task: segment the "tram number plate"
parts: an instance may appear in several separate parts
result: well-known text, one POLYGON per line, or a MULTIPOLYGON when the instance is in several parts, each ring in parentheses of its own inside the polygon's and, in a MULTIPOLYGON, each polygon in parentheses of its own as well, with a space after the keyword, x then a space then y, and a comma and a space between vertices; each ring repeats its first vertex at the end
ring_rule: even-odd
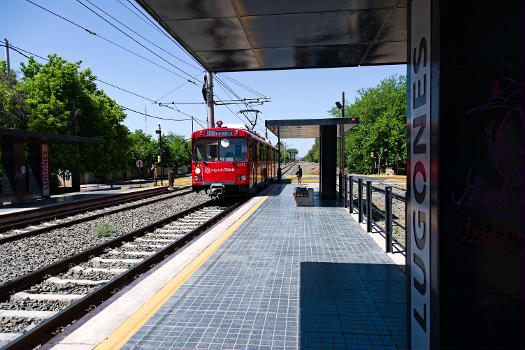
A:
POLYGON ((209 131, 205 131, 205 136, 233 136, 233 130, 226 130, 222 131, 208 130, 209 131))

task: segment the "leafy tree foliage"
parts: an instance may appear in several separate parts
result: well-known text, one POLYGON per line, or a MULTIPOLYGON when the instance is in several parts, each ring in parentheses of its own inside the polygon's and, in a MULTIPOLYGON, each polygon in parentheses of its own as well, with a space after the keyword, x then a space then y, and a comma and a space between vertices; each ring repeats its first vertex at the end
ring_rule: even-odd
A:
POLYGON ((130 145, 128 149, 129 153, 128 155, 129 167, 135 167, 135 162, 138 160, 143 160, 145 168, 149 168, 156 162, 159 151, 158 144, 151 135, 147 135, 141 130, 136 130, 129 135, 130 145))
MULTIPOLYGON (((130 135, 129 160, 129 167, 135 167, 135 161, 139 159, 143 160, 145 168, 148 168, 157 162, 157 157, 159 154, 159 144, 157 139, 150 135, 146 135, 142 130, 136 130, 130 135)), ((191 164, 191 149, 188 143, 183 137, 170 133, 167 135, 163 135, 161 139, 162 150, 161 165, 166 167, 175 168, 191 164)))
POLYGON ((171 133, 162 137, 163 141, 163 146, 166 145, 165 150, 163 150, 164 158, 162 162, 163 165, 175 169, 182 166, 191 164, 191 148, 189 143, 181 136, 175 135, 171 133))
MULTIPOLYGON (((127 166, 126 158, 127 148, 129 144, 128 129, 122 123, 126 115, 118 105, 101 90, 98 90, 94 81, 96 77, 92 74, 90 69, 80 70, 81 62, 71 63, 55 55, 49 55, 49 61, 44 64, 40 64, 30 57, 27 65, 22 63, 23 82, 21 90, 25 94, 27 110, 27 129, 30 130, 100 138, 101 144, 80 144, 81 171, 92 171, 96 173, 105 173, 116 170, 123 169, 127 166), (79 108, 76 119, 77 129, 75 131, 75 112, 79 108)), ((55 174, 58 169, 73 169, 76 158, 75 146, 68 144, 52 144, 50 148, 52 156, 50 160, 51 172, 55 174)))
POLYGON ((21 91, 21 83, 17 80, 15 72, 13 70, 7 71, 7 66, 6 61, 0 61, 0 127, 5 128, 11 128, 24 129, 27 123, 26 112, 25 99, 21 91))
MULTIPOLYGON (((139 129, 132 133, 123 124, 126 115, 118 105, 95 85, 95 78, 90 69, 81 70, 80 66, 81 62, 71 63, 55 55, 48 55, 49 61, 42 65, 30 57, 28 62, 21 64, 22 78, 17 80, 14 71, 8 72, 5 61, 0 61, 0 127, 15 128, 54 133, 99 138, 102 142, 98 144, 80 144, 81 172, 91 171, 101 175, 135 166, 135 160, 142 159, 146 168, 156 163, 159 152, 159 140, 139 129)), ((171 134, 162 136, 162 166, 175 168, 190 164, 191 149, 184 137, 171 134)), ((64 175, 59 170, 74 169, 76 161, 76 145, 51 143, 50 148, 50 170, 52 175, 64 175)))
MULTIPOLYGON (((360 121, 359 125, 350 131, 345 138, 345 159, 347 167, 353 172, 366 173, 373 173, 375 163, 380 157, 382 166, 395 166, 398 153, 400 158, 400 165, 406 165, 406 76, 392 76, 381 81, 377 87, 358 90, 358 96, 353 104, 348 108, 347 115, 359 117, 360 121), (374 158, 370 157, 373 151, 374 158)), ((338 116, 339 110, 335 108, 329 111, 334 116, 338 116)))
POLYGON ((310 149, 306 155, 303 159, 304 161, 313 162, 319 162, 320 158, 320 149, 319 142, 320 142, 319 138, 315 138, 315 142, 311 149, 310 149))
POLYGON ((284 142, 279 144, 279 143, 275 146, 279 149, 280 149, 281 158, 281 162, 286 162, 290 161, 294 159, 294 155, 298 154, 298 150, 295 148, 285 148, 284 142))
MULTIPOLYGON (((345 158, 346 166, 351 172, 362 173, 372 173, 376 171, 374 167, 381 157, 381 166, 395 166, 398 153, 400 158, 399 162, 400 166, 405 166, 407 157, 406 153, 406 76, 392 76, 381 81, 378 86, 372 88, 360 89, 357 97, 353 104, 346 106, 345 116, 359 117, 360 124, 345 135, 345 158), (374 158, 370 157, 373 151, 374 158)), ((319 161, 319 143, 317 139, 316 142, 305 158, 312 161, 319 161)), ((341 117, 341 111, 334 107, 328 111, 333 117, 341 117)))

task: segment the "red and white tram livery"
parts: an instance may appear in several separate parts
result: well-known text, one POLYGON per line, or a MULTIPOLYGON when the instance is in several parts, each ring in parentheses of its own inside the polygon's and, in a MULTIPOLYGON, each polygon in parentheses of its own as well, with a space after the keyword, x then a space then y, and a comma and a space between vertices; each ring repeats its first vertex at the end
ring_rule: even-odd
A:
POLYGON ((266 140, 258 135, 250 131, 243 125, 224 125, 218 120, 216 128, 210 128, 197 131, 192 134, 192 187, 194 191, 206 190, 212 197, 219 197, 227 193, 247 193, 277 177, 277 149, 266 140))

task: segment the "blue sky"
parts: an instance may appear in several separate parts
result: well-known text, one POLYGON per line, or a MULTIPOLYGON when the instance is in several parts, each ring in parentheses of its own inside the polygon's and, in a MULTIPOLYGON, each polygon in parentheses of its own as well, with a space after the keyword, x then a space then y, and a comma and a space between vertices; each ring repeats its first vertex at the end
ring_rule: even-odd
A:
MULTIPOLYGON (((8 0, 2 3, 3 18, 0 24, 0 39, 6 38, 14 45, 44 57, 53 52, 72 62, 81 60, 83 68, 90 68, 98 78, 155 100, 179 86, 177 90, 165 97, 162 101, 189 102, 202 102, 201 85, 190 84, 181 78, 125 51, 23 0, 8 0)), ((353 102, 359 89, 377 85, 381 80, 394 74, 406 74, 406 65, 365 67, 226 73, 218 74, 229 76, 271 98, 271 102, 254 108, 260 110, 262 119, 256 129, 260 134, 264 128, 264 119, 314 118, 329 117, 327 112, 341 97, 341 92, 345 91, 347 104, 353 102)), ((125 0, 89 0, 94 4, 168 52, 191 65, 180 61, 147 43, 143 43, 177 67, 202 81, 203 72, 191 57, 180 49, 171 41, 138 16, 135 9, 125 0)), ((178 73, 175 68, 152 54, 122 34, 74 0, 31 0, 157 63, 178 73)), ((184 119, 189 117, 101 83, 97 85, 121 105, 159 117, 178 119, 184 119)), ((152 135, 159 120, 129 112, 125 122, 130 130, 141 129, 152 135)), ((189 137, 191 130, 191 121, 161 121, 163 131, 189 137)), ((190 105, 177 105, 180 110, 201 120, 206 121, 206 106, 202 104, 190 105)), ((299 148, 299 156, 304 156, 313 143, 313 139, 289 139, 284 141, 291 147, 299 148)), ((216 106, 215 119, 228 123, 240 123, 239 119, 225 107, 216 106)), ((222 78, 240 97, 257 97, 253 94, 225 78, 222 78)), ((12 50, 10 54, 12 68, 19 70, 19 62, 27 59, 12 50)), ((216 86, 217 95, 223 99, 230 99, 226 92, 216 86)), ((235 112, 246 107, 241 105, 229 107, 235 112)), ((277 138, 272 135, 269 140, 275 144, 277 138)), ((96 9, 85 0, 81 0, 87 5, 96 9)), ((0 59, 6 59, 2 51, 0 59)), ((201 128, 195 123, 195 130, 201 128)))

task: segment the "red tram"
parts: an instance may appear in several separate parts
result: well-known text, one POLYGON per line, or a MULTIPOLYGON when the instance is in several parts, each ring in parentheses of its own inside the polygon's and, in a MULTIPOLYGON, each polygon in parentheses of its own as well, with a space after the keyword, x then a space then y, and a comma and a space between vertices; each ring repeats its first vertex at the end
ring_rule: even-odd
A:
POLYGON ((278 158, 277 149, 263 138, 250 131, 243 125, 224 125, 218 120, 216 128, 210 128, 197 131, 192 134, 192 187, 194 191, 204 190, 213 197, 221 197, 228 193, 246 193, 277 178, 278 158))

